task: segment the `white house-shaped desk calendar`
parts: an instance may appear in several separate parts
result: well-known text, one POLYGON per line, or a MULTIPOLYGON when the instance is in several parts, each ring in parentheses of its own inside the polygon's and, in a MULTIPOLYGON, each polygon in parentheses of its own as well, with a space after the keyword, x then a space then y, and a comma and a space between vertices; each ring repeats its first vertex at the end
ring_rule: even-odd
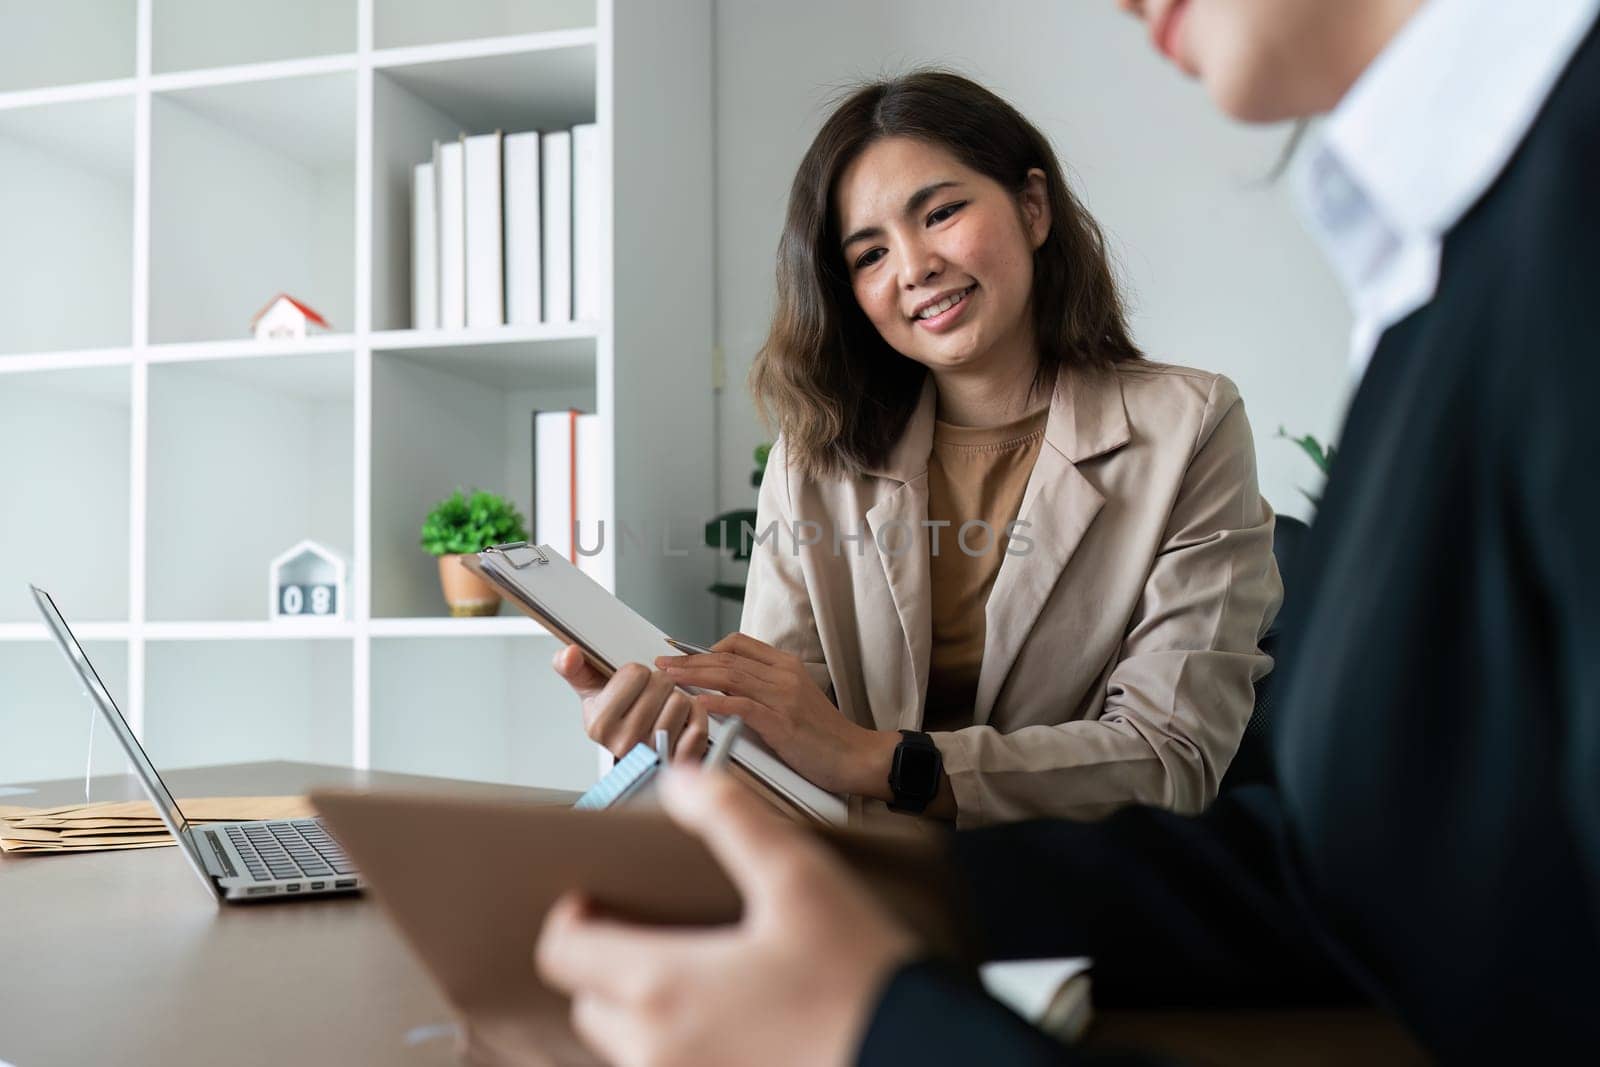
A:
POLYGON ((270 303, 257 312, 250 322, 255 340, 285 339, 305 340, 309 323, 326 329, 331 328, 321 315, 308 306, 283 293, 279 293, 270 303))
POLYGON ((338 554, 310 540, 303 540, 274 559, 269 567, 270 618, 274 620, 296 618, 341 618, 345 612, 346 564, 338 554))

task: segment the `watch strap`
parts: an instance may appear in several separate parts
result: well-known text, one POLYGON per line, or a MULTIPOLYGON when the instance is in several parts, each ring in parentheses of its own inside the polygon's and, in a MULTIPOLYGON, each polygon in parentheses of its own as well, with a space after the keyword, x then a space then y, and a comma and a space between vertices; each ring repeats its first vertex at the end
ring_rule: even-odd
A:
POLYGON ((896 748, 888 782, 893 799, 889 803, 890 810, 901 813, 922 814, 937 795, 942 776, 942 752, 927 733, 900 729, 902 739, 896 748), (904 769, 908 756, 912 758, 931 758, 934 770, 928 781, 920 784, 910 780, 904 769))

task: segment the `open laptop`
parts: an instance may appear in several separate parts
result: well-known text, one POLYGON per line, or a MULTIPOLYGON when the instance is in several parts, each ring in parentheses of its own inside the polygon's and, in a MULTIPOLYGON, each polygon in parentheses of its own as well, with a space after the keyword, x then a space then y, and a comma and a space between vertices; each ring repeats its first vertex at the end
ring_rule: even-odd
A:
POLYGON ((56 642, 128 756, 153 807, 200 878, 217 900, 228 902, 352 892, 364 887, 364 879, 317 819, 190 824, 138 742, 48 593, 30 585, 35 601, 56 642))

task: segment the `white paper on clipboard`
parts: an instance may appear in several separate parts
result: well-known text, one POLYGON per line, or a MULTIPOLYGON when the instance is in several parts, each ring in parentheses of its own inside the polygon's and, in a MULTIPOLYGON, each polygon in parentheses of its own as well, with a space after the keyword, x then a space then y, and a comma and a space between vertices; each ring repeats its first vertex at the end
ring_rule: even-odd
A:
MULTIPOLYGON (((632 661, 653 667, 656 656, 681 654, 663 632, 553 550, 520 542, 488 548, 474 558, 480 570, 503 592, 559 638, 578 643, 612 670, 632 661)), ((736 740, 728 757, 800 809, 822 821, 841 826, 848 822, 848 805, 843 797, 818 787, 792 769, 746 729, 736 740)), ((712 716, 709 724, 710 744, 717 745, 728 726, 722 717, 712 716)))

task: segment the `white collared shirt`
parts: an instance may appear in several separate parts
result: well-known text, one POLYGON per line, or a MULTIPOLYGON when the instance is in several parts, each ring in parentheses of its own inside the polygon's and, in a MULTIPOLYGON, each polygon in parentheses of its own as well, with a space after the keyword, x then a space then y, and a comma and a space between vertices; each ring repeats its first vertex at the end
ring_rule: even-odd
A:
POLYGON ((1543 103, 1600 11, 1600 0, 1428 0, 1353 85, 1323 125, 1318 141, 1297 173, 1306 223, 1341 279, 1355 318, 1350 347, 1351 376, 1360 379, 1382 332, 1431 300, 1437 288, 1443 237, 1494 182, 1533 123, 1543 103))

